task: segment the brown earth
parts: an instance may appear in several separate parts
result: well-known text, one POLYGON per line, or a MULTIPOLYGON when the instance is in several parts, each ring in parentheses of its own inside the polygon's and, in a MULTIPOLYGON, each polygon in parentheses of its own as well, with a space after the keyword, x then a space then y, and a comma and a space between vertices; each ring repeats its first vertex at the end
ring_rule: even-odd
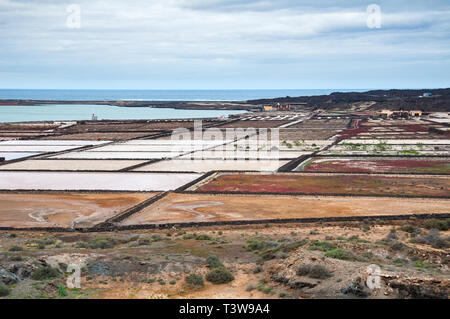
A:
POLYGON ((17 194, 7 193, 0 193, 0 227, 13 227, 17 228, 40 227, 90 227, 107 219, 158 194, 156 193, 100 193, 96 194, 92 193, 21 193, 17 194))
POLYGON ((172 193, 161 200, 124 220, 121 225, 194 222, 215 221, 248 220, 282 219, 297 218, 312 218, 358 216, 390 215, 432 213, 449 213, 450 199, 411 199, 358 197, 354 198, 349 197, 307 196, 271 196, 249 195, 221 195, 199 194, 178 194, 172 193))

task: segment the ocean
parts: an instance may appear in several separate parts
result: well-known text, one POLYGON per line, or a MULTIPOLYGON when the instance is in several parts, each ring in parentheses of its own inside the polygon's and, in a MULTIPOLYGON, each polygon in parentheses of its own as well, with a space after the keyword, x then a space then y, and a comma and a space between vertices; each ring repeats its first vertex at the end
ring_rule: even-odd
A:
MULTIPOLYGON (((34 90, 12 89, 0 89, 0 99, 20 99, 43 100, 74 101, 110 101, 125 100, 174 101, 243 101, 253 99, 272 98, 290 96, 321 95, 337 91, 345 92, 357 90, 334 90, 330 89, 304 90, 34 90)), ((99 120, 167 119, 201 118, 214 118, 236 114, 245 113, 245 111, 231 110, 189 110, 166 108, 129 107, 120 107, 104 105, 61 104, 47 105, 20 106, 12 105, 0 105, 0 122, 56 121, 90 120, 94 113, 99 120)))
POLYGON ((305 96, 329 94, 333 92, 349 92, 354 91, 361 92, 366 90, 340 89, 283 89, 261 90, 249 90, 245 89, 239 90, 36 90, 14 89, 0 89, 0 99, 22 99, 45 100, 74 101, 95 101, 99 100, 106 101, 128 100, 173 101, 244 101, 254 99, 259 99, 292 96, 305 96))

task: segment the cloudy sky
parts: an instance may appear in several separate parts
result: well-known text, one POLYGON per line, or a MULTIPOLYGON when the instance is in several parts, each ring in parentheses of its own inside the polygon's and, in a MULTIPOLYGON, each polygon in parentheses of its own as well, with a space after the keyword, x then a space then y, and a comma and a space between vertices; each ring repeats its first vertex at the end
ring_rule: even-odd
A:
POLYGON ((0 88, 67 88, 120 89, 320 89, 413 88, 450 87, 450 1, 446 0, 392 0, 386 1, 328 0, 118 0, 0 0, 0 88), (370 4, 377 4, 381 10, 381 28, 370 28, 378 20, 366 11, 370 4), (72 28, 77 22, 76 12, 68 10, 71 3, 80 7, 80 28, 72 28))

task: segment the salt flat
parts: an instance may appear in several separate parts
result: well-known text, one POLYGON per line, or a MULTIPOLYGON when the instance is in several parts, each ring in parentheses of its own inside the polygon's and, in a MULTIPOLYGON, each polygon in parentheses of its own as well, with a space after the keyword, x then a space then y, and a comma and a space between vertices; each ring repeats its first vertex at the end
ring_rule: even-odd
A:
POLYGON ((4 165, 0 166, 0 170, 50 170, 54 171, 63 170, 74 171, 85 170, 89 171, 90 170, 94 171, 101 170, 114 171, 119 170, 146 162, 141 160, 70 160, 53 160, 38 159, 34 160, 27 160, 4 165))
POLYGON ((137 171, 149 172, 154 171, 168 171, 172 172, 181 171, 198 172, 221 171, 275 171, 280 167, 289 162, 287 161, 276 161, 268 160, 260 161, 250 160, 246 161, 242 160, 166 160, 155 163, 146 165, 133 170, 137 171))
POLYGON ((108 173, 54 172, 0 172, 0 190, 102 190, 139 191, 164 191, 173 190, 202 176, 194 173, 184 174, 137 173, 108 173))
POLYGON ((87 151, 82 152, 74 152, 57 155, 50 158, 65 159, 157 159, 170 158, 178 156, 184 154, 179 152, 109 152, 87 151))

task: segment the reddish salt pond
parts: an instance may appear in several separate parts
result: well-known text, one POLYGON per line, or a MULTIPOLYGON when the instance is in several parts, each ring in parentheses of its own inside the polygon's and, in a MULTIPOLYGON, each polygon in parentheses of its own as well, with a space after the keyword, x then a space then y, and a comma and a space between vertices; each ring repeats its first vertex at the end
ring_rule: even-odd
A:
POLYGON ((421 173, 446 174, 450 174, 450 159, 440 158, 417 159, 395 158, 370 158, 365 159, 343 158, 316 158, 306 163, 297 169, 308 172, 345 172, 368 173, 376 172, 381 173, 421 173))
POLYGON ((211 192, 233 192, 256 193, 287 193, 310 194, 363 195, 417 196, 429 197, 442 196, 450 197, 450 177, 444 176, 405 176, 383 175, 366 175, 360 174, 356 175, 336 174, 298 174, 276 174, 272 175, 256 174, 220 174, 207 183, 197 188, 197 191, 211 192))

